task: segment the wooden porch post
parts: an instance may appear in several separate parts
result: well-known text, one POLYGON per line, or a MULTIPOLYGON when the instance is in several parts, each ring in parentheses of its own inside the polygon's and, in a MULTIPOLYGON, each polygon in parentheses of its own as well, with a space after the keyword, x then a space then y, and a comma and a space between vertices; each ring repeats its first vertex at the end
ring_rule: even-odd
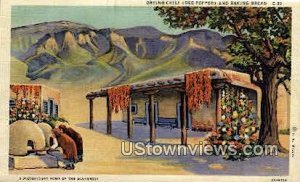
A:
POLYGON ((132 138, 133 126, 133 122, 131 110, 131 97, 129 100, 129 104, 127 112, 127 130, 128 138, 132 138))
POLYGON ((181 117, 181 144, 183 145, 187 145, 187 131, 186 127, 187 123, 187 116, 188 118, 187 111, 187 107, 186 96, 185 92, 181 92, 181 107, 180 111, 181 117))
POLYGON ((112 114, 111 109, 109 105, 110 105, 109 102, 109 98, 107 95, 107 134, 111 134, 112 132, 112 120, 111 122, 112 114))
POLYGON ((216 92, 216 99, 217 97, 216 102, 216 121, 214 124, 214 129, 216 129, 216 127, 217 123, 216 122, 219 122, 221 121, 221 89, 217 89, 216 92))
POLYGON ((90 117, 90 124, 89 128, 92 129, 94 128, 93 119, 94 121, 93 110, 93 99, 89 99, 89 103, 90 117))
POLYGON ((154 106, 154 94, 150 94, 149 97, 149 115, 150 131, 150 143, 155 143, 156 137, 155 119, 154 110, 155 109, 154 106))

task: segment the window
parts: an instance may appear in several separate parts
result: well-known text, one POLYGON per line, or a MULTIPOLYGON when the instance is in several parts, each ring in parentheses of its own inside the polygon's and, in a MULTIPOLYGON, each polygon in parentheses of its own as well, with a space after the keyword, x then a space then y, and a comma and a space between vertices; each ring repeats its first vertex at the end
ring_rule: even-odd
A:
POLYGON ((49 100, 44 100, 43 103, 43 111, 46 115, 47 114, 52 117, 58 117, 59 109, 58 104, 55 103, 53 99, 47 99, 49 100))
POLYGON ((59 109, 58 111, 59 108, 57 104, 55 104, 54 109, 55 109, 54 116, 57 117, 58 117, 59 109))
POLYGON ((43 110, 45 114, 49 114, 48 111, 48 101, 45 101, 44 99, 43 104, 43 110))
POLYGON ((133 114, 137 114, 137 104, 131 104, 131 111, 133 114))
POLYGON ((10 99, 9 103, 9 107, 12 108, 14 108, 16 105, 16 101, 12 99, 10 99))
POLYGON ((52 116, 54 116, 54 102, 51 98, 49 101, 50 112, 49 115, 52 116))

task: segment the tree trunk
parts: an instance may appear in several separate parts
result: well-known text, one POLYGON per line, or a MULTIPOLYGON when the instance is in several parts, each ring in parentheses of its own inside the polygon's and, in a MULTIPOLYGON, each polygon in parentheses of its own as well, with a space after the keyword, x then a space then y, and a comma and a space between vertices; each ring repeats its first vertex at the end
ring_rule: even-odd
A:
POLYGON ((278 69, 274 68, 276 69, 271 69, 264 71, 264 75, 263 82, 265 82, 261 85, 262 93, 261 114, 261 123, 259 137, 259 143, 263 145, 277 145, 278 149, 278 151, 283 152, 288 152, 287 150, 282 147, 279 141, 278 123, 277 120, 277 96, 278 92, 277 79, 278 69))

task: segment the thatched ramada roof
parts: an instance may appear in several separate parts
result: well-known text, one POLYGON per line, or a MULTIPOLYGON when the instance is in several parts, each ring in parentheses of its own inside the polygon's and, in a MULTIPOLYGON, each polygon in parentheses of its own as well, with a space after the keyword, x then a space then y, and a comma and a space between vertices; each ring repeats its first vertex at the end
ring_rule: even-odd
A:
MULTIPOLYGON (((239 86, 251 89, 260 92, 260 90, 258 87, 251 83, 251 80, 249 75, 245 73, 238 72, 230 70, 223 70, 215 68, 206 68, 202 70, 210 70, 212 82, 214 87, 217 87, 218 83, 229 83, 233 85, 239 86)), ((159 79, 140 82, 129 84, 131 88, 131 93, 145 92, 150 91, 156 90, 173 89, 179 88, 180 89, 184 89, 185 85, 184 74, 179 76, 159 79)), ((97 97, 103 97, 107 96, 107 90, 113 87, 106 87, 104 88, 99 89, 101 90, 91 92, 86 95, 87 100, 88 99, 93 99, 97 97)))

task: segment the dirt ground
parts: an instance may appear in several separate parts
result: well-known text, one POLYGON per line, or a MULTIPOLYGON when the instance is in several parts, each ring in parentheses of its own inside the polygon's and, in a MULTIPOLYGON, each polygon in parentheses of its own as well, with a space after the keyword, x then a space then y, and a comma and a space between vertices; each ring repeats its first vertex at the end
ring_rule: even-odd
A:
POLYGON ((82 135, 84 143, 84 162, 78 163, 76 165, 76 169, 68 171, 60 168, 46 169, 37 169, 15 170, 10 171, 10 174, 193 174, 189 172, 184 170, 179 166, 164 165, 165 161, 161 161, 159 160, 155 161, 143 160, 139 159, 133 160, 132 159, 128 160, 124 159, 120 151, 120 140, 110 136, 83 128, 75 126, 71 126, 82 135))
MULTIPOLYGON (((65 170, 61 168, 43 169, 10 170, 10 174, 40 174, 38 175, 45 174, 100 174, 171 174, 183 175, 192 174, 228 174, 251 175, 285 175, 288 171, 288 158, 284 155, 280 155, 277 157, 269 157, 252 158, 248 161, 244 161, 240 162, 236 161, 228 161, 216 156, 193 156, 180 158, 166 157, 128 157, 121 155, 121 142, 125 139, 112 135, 106 135, 104 131, 105 124, 101 122, 101 129, 99 124, 95 126, 95 130, 89 130, 86 123, 85 127, 78 125, 72 125, 72 127, 82 135, 84 143, 84 162, 78 163, 77 162, 75 170, 65 170)), ((156 142, 174 144, 179 142, 180 138, 158 138, 156 142)), ((289 143, 289 135, 282 135, 280 138, 281 143, 287 148, 289 143)), ((204 138, 190 136, 188 141, 191 143, 197 143, 204 138)), ((174 130, 161 129, 161 132, 178 132, 174 130)), ((118 133, 116 128, 113 132, 118 133)), ((120 130, 125 130, 125 128, 120 128, 120 130)))

